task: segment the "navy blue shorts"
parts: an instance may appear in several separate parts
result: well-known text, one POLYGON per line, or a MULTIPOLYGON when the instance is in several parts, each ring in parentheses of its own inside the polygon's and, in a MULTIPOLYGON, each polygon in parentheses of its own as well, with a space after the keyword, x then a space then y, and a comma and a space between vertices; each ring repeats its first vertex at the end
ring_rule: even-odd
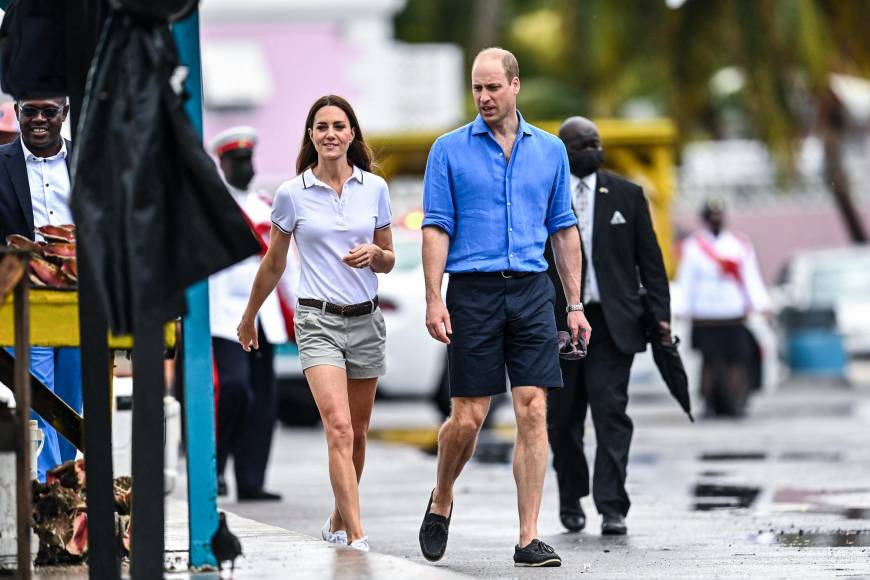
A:
POLYGON ((534 386, 557 389, 563 385, 559 362, 557 332, 554 313, 555 289, 546 272, 507 278, 498 273, 451 274, 446 295, 446 305, 450 314, 452 328, 451 343, 448 347, 450 397, 473 397, 494 395, 506 392, 505 368, 512 386, 534 386))

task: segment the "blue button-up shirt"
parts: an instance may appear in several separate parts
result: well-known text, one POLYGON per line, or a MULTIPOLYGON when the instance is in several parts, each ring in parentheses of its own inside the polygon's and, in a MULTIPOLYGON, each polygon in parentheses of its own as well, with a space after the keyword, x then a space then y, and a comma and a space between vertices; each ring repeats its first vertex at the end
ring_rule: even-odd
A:
POLYGON ((508 164, 499 144, 479 114, 474 122, 439 137, 430 151, 425 174, 423 201, 425 215, 423 226, 436 226, 451 236, 446 268, 449 273, 469 272, 516 271, 541 272, 547 269, 544 251, 547 238, 559 230, 577 224, 571 206, 570 175, 566 149, 558 138, 529 124, 519 114, 519 129, 508 164))

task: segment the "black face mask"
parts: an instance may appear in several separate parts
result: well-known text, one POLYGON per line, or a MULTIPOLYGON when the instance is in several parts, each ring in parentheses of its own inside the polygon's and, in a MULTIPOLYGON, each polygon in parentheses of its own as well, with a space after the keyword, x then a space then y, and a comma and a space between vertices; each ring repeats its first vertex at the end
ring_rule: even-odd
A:
POLYGON ((228 183, 239 190, 246 191, 253 179, 255 174, 253 166, 250 162, 246 163, 234 163, 230 172, 227 173, 226 178, 228 183))
POLYGON ((571 173, 578 177, 584 177, 597 171, 601 166, 603 162, 603 151, 600 149, 591 149, 587 148, 580 151, 568 151, 569 164, 571 173))

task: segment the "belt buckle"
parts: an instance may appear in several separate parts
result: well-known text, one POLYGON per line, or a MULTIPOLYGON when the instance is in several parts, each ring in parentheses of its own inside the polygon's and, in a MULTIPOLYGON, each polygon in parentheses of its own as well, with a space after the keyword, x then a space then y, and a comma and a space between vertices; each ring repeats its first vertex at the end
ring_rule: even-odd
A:
POLYGON ((347 305, 344 305, 340 307, 340 315, 342 316, 346 316, 346 313, 347 305))
POLYGON ((500 271, 501 276, 505 279, 511 279, 514 277, 511 275, 506 275, 505 272, 507 271, 500 271))

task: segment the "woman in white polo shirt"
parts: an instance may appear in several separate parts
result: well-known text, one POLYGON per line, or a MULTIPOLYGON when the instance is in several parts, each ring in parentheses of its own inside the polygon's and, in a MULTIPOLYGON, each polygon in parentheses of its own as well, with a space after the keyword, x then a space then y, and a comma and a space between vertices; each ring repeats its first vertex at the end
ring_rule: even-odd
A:
POLYGON ((388 273, 394 266, 389 193, 385 180, 371 173, 372 153, 365 142, 354 111, 345 99, 330 95, 319 98, 310 109, 306 122, 306 131, 296 163, 297 177, 280 185, 273 203, 271 238, 268 251, 260 264, 246 310, 237 331, 243 349, 259 348, 255 322, 257 312, 284 272, 291 235, 295 235, 301 261, 298 308, 294 322, 302 366, 323 421, 328 445, 330 479, 336 501, 335 509, 322 530, 324 540, 368 551, 369 546, 360 521, 358 482, 364 465, 366 438, 378 378, 385 373, 385 324, 377 303, 377 273, 388 273))

